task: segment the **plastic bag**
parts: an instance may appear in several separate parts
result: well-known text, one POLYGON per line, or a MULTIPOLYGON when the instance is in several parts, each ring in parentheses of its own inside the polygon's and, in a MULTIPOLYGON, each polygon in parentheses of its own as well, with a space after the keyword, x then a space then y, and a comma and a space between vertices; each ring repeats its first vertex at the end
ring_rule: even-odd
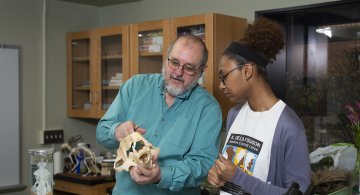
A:
POLYGON ((310 162, 311 164, 319 162, 322 159, 327 157, 331 157, 334 161, 334 165, 333 166, 337 168, 346 169, 350 171, 353 171, 356 163, 357 154, 357 150, 354 146, 353 144, 343 143, 336 143, 338 144, 334 144, 324 147, 318 148, 314 151, 310 153, 310 162))

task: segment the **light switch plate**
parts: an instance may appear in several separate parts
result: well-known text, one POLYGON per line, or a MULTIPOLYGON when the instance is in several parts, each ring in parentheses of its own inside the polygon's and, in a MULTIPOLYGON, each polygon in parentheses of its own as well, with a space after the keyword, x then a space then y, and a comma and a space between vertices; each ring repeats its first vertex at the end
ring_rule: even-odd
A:
POLYGON ((44 144, 48 144, 63 143, 64 141, 64 133, 63 129, 56 129, 52 130, 44 130, 43 132, 43 136, 44 144))

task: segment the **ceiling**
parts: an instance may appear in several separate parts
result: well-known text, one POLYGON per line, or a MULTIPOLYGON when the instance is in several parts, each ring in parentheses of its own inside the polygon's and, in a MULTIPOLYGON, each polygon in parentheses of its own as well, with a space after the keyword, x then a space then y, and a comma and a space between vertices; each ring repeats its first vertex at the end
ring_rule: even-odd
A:
POLYGON ((97 6, 99 7, 112 5, 119 4, 128 3, 133 2, 140 1, 142 0, 58 0, 61 1, 65 1, 75 3, 87 5, 97 6))

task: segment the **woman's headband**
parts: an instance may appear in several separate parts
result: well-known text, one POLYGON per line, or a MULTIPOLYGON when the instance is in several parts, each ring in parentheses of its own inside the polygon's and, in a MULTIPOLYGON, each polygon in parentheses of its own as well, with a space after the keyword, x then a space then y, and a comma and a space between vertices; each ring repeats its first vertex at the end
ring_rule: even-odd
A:
POLYGON ((232 42, 227 48, 225 51, 228 52, 238 55, 261 66, 266 67, 268 63, 268 60, 265 59, 257 54, 257 53, 241 44, 236 42, 232 42))

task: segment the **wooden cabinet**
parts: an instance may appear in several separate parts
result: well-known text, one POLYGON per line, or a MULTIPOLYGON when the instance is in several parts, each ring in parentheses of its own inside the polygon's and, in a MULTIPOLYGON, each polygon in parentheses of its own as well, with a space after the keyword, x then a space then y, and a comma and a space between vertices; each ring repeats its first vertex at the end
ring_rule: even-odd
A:
POLYGON ((169 32, 169 22, 168 18, 163 20, 153 21, 134 24, 130 24, 130 38, 131 42, 130 47, 131 55, 130 53, 131 68, 130 66, 131 75, 146 73, 161 73, 162 66, 165 60, 168 46, 170 41, 169 32))
POLYGON ((129 58, 128 49, 129 47, 128 28, 127 24, 122 26, 118 26, 106 28, 100 28, 95 30, 67 33, 67 65, 68 63, 67 72, 67 94, 68 116, 72 117, 89 118, 100 118, 105 112, 117 94, 120 84, 125 80, 129 78, 129 58))
POLYGON ((111 177, 99 176, 85 176, 73 174, 63 174, 59 175, 55 175, 54 178, 54 195, 61 194, 65 194, 72 193, 70 194, 89 195, 103 195, 108 194, 107 191, 115 186, 115 178, 111 177))
POLYGON ((88 185, 75 183, 67 181, 57 180, 55 182, 54 190, 54 194, 62 194, 67 193, 83 195, 106 195, 107 193, 106 194, 107 189, 112 188, 114 187, 115 183, 115 182, 106 183, 93 185, 88 185))
POLYGON ((167 50, 171 40, 182 34, 191 33, 201 37, 205 42, 209 51, 208 67, 199 82, 202 86, 217 98, 223 110, 223 116, 225 116, 232 105, 218 88, 219 84, 218 75, 218 64, 222 53, 231 41, 240 39, 243 35, 247 25, 246 19, 214 13, 172 18, 168 19, 104 28, 81 32, 69 33, 67 37, 68 61, 68 116, 72 117, 93 118, 101 118, 115 97, 119 89, 120 79, 124 82, 133 75, 141 73, 161 73, 162 65, 166 62, 167 50))
POLYGON ((172 18, 170 22, 170 27, 171 39, 173 39, 177 36, 187 33, 191 33, 201 37, 204 41, 209 51, 209 56, 207 65, 208 67, 199 83, 208 91, 213 94, 220 104, 223 112, 223 117, 226 117, 228 111, 233 105, 222 93, 219 89, 220 82, 218 78, 218 65, 221 55, 229 44, 233 41, 238 40, 243 37, 244 34, 247 27, 247 23, 246 19, 213 13, 212 13, 198 15, 172 18))

